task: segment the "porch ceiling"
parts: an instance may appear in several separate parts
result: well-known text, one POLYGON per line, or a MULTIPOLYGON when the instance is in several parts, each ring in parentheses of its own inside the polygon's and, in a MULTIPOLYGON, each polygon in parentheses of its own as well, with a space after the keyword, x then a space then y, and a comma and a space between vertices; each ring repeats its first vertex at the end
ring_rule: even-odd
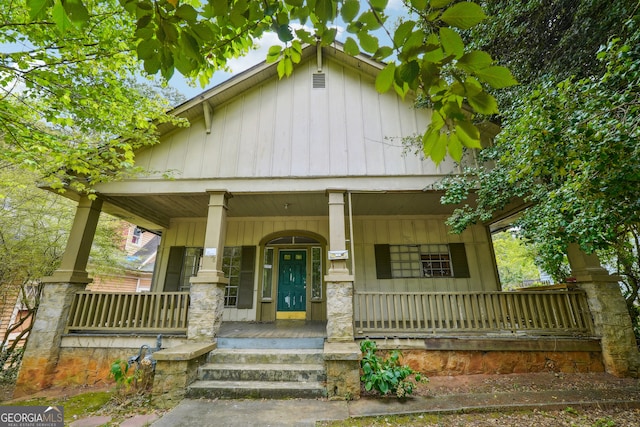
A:
MULTIPOLYGON (((151 230, 158 230, 163 227, 168 227, 171 218, 207 217, 209 195, 200 193, 198 194, 151 194, 131 196, 113 196, 101 195, 105 201, 104 211, 151 230)), ((328 216, 328 196, 324 193, 288 193, 232 194, 228 204, 228 217, 303 216, 328 216)), ((416 192, 377 192, 352 194, 353 215, 409 215, 422 214, 441 215, 450 214, 453 210, 453 206, 444 206, 440 204, 441 192, 427 192, 420 191, 416 192)))

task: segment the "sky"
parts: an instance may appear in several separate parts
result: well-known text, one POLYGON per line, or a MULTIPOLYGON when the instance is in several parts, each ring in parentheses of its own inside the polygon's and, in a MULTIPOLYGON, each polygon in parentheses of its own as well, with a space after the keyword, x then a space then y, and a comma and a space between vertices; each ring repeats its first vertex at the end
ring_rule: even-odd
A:
MULTIPOLYGON (((205 91, 225 81, 234 75, 246 70, 251 67, 265 60, 269 47, 276 44, 282 44, 278 39, 276 33, 267 32, 260 40, 256 41, 256 49, 249 52, 245 57, 230 60, 228 64, 232 72, 216 72, 208 85, 203 89, 198 83, 195 86, 189 85, 186 79, 177 72, 169 82, 169 85, 177 90, 185 96, 188 100, 193 98, 205 91)), ((406 9, 401 0, 389 0, 387 12, 390 20, 386 21, 390 24, 394 23, 401 14, 406 13, 406 9)), ((345 31, 345 27, 341 20, 337 20, 338 32, 337 39, 343 43, 349 34, 345 31)))

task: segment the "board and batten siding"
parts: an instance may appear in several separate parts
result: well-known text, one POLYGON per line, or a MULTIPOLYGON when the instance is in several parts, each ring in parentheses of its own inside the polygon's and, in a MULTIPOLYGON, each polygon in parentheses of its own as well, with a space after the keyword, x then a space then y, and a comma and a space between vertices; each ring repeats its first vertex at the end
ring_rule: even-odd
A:
MULTIPOLYGON (((391 218, 379 216, 360 216, 353 219, 353 235, 355 254, 355 288, 362 291, 419 292, 493 291, 500 289, 493 261, 493 251, 488 233, 483 226, 472 226, 460 235, 450 234, 447 229, 444 216, 396 216, 391 218), (400 279, 377 279, 374 248, 375 244, 445 244, 464 243, 471 278, 422 278, 400 279)), ((255 246, 257 250, 253 305, 251 309, 225 308, 223 314, 223 320, 230 321, 256 320, 257 293, 260 274, 261 253, 258 246, 266 236, 283 231, 307 231, 328 238, 329 226, 327 217, 263 217, 257 218, 228 218, 225 246, 255 246)), ((174 219, 164 234, 159 251, 159 272, 156 284, 164 284, 169 251, 171 246, 203 247, 206 219, 174 219)))
MULTIPOLYGON (((257 292, 260 273, 261 254, 258 247, 263 238, 277 232, 286 231, 307 231, 322 236, 326 239, 328 235, 328 217, 267 217, 265 218, 227 218, 227 224, 225 246, 256 246, 256 270, 253 303, 251 309, 224 308, 223 315, 223 321, 249 321, 256 320, 257 292)), ((158 253, 158 277, 156 284, 160 289, 163 285, 165 280, 170 247, 172 246, 203 247, 206 227, 206 218, 184 218, 171 220, 171 226, 164 233, 158 253)))
POLYGON ((161 143, 143 150, 136 155, 136 163, 151 172, 140 179, 158 177, 167 170, 177 179, 254 178, 284 177, 438 175, 450 173, 454 167, 451 160, 445 160, 437 169, 432 161, 424 161, 414 154, 404 155, 400 138, 420 134, 426 129, 430 120, 430 110, 416 109, 409 97, 404 101, 392 91, 384 94, 377 93, 371 76, 332 60, 328 60, 324 65, 326 88, 312 88, 312 76, 317 69, 314 61, 298 65, 291 77, 279 80, 275 78, 257 86, 221 105, 214 105, 211 134, 205 133, 204 119, 194 121, 189 128, 182 128, 165 135, 161 143))
POLYGON ((445 224, 446 216, 400 216, 391 218, 390 217, 354 217, 354 246, 356 263, 355 280, 355 289, 363 291, 420 292, 496 291, 500 289, 494 262, 493 251, 488 232, 483 226, 471 226, 460 235, 450 234, 445 224), (376 263, 374 245, 379 244, 401 245, 436 244, 449 244, 452 243, 464 243, 470 275, 470 278, 422 278, 378 279, 376 275, 376 263))

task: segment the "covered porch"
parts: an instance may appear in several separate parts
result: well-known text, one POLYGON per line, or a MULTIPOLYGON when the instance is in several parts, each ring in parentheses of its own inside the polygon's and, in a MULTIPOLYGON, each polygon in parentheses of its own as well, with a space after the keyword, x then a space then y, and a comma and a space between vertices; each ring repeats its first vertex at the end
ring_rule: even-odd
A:
MULTIPOLYGON (((461 336, 506 337, 574 337, 593 338, 595 333, 586 293, 573 286, 564 289, 549 291, 473 292, 375 292, 355 291, 353 298, 353 317, 354 339, 391 337, 416 338, 461 336)), ((65 334, 156 334, 187 335, 190 297, 189 292, 153 293, 114 293, 79 291, 74 295, 65 329, 65 334)), ((218 339, 232 336, 245 337, 327 337, 326 321, 278 320, 274 322, 251 322, 223 321, 216 335, 218 339)))
MULTIPOLYGON (((316 214, 308 220, 318 225, 326 240, 325 253, 329 253, 323 279, 327 321, 310 329, 303 321, 299 334, 319 335, 325 342, 326 363, 348 365, 356 382, 359 356, 357 341, 366 338, 381 340, 387 348, 408 349, 418 362, 428 360, 428 351, 446 358, 435 365, 448 367, 459 356, 450 352, 483 352, 506 351, 512 354, 520 351, 537 352, 542 360, 550 359, 550 353, 579 351, 584 357, 598 363, 584 362, 585 369, 602 369, 620 376, 629 375, 633 368, 633 337, 628 316, 615 279, 609 276, 596 258, 574 249, 569 255, 578 282, 576 289, 506 292, 486 289, 482 276, 486 271, 478 260, 486 243, 467 242, 467 249, 476 258, 468 263, 466 276, 443 279, 437 283, 463 283, 470 291, 418 292, 408 288, 419 279, 398 280, 381 277, 370 288, 366 277, 354 286, 356 273, 375 274, 377 263, 376 240, 369 240, 352 249, 354 232, 349 225, 352 216, 345 214, 352 206, 345 190, 331 190, 313 197, 324 200, 325 220, 319 221, 316 214), (369 256, 371 268, 363 271, 342 253, 369 256), (396 287, 380 291, 382 280, 392 280, 396 287)), ((200 270, 191 279, 189 292, 163 292, 156 289, 149 293, 129 294, 88 292, 83 288, 90 281, 85 270, 89 251, 103 200, 81 199, 67 250, 60 269, 52 277, 47 278, 41 307, 18 381, 19 386, 44 388, 61 375, 62 344, 73 339, 79 344, 64 349, 87 347, 87 336, 113 337, 112 343, 120 342, 122 336, 166 334, 180 338, 181 342, 209 346, 232 329, 237 333, 247 333, 243 327, 250 327, 254 333, 277 333, 280 322, 230 322, 223 319, 225 290, 228 280, 222 270, 221 257, 227 240, 229 192, 211 190, 202 239, 205 255, 200 270)), ((430 236, 428 224, 437 224, 434 219, 394 220, 401 235, 404 223, 430 236)), ((367 216, 362 211, 361 230, 385 226, 385 235, 392 231, 387 218, 367 216)), ((250 281, 254 298, 258 298, 259 278, 252 274, 250 281)), ((483 369, 503 369, 483 362, 483 367, 472 370, 478 374, 483 369)), ((566 366, 583 364, 571 356, 566 366)), ((234 229, 240 230, 247 223, 233 221, 234 229)), ((292 223, 301 224, 305 217, 294 217, 292 223)), ((250 267, 253 274, 259 261, 254 261, 250 267)), ((524 369, 542 369, 537 363, 524 369)), ((471 360, 473 355, 467 353, 464 360, 471 360)), ((466 369, 474 363, 464 362, 466 369)))

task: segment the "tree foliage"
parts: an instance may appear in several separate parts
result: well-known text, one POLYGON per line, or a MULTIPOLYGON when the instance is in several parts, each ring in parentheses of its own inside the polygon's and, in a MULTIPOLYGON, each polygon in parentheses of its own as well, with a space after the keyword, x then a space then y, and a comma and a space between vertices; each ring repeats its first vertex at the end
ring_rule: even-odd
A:
POLYGON ((613 2, 600 0, 492 0, 481 2, 489 17, 472 30, 471 38, 473 45, 485 50, 498 58, 500 63, 509 67, 522 85, 536 84, 543 79, 562 80, 573 76, 578 79, 603 73, 605 64, 594 59, 601 46, 613 35, 620 35, 623 23, 633 15, 638 6, 638 0, 617 0, 613 2))
POLYGON ((0 42, 4 51, 0 52, 0 160, 38 171, 38 179, 55 188, 69 187, 83 192, 96 183, 116 178, 132 169, 135 149, 156 142, 155 130, 158 123, 176 119, 165 114, 170 105, 158 93, 142 92, 136 79, 139 69, 132 35, 135 30, 135 19, 123 12, 116 0, 92 1, 89 8, 81 8, 79 1, 44 1, 30 2, 30 10, 22 0, 8 0, 0 10, 0 42), (34 7, 42 12, 35 13, 34 7))
MULTIPOLYGON (((279 61, 277 68, 281 77, 290 75, 295 64, 301 61, 302 43, 326 45, 334 44, 340 23, 344 23, 348 34, 343 49, 352 56, 364 52, 389 63, 376 79, 376 87, 381 93, 393 89, 403 97, 411 90, 429 101, 433 109, 433 120, 422 136, 425 155, 438 163, 448 154, 459 161, 465 147, 480 148, 479 131, 475 124, 478 115, 492 115, 498 112, 497 103, 490 90, 508 87, 516 83, 509 70, 496 64, 487 52, 467 48, 459 32, 473 27, 486 18, 482 8, 474 2, 445 0, 408 0, 405 4, 407 14, 397 26, 387 22, 388 0, 370 0, 362 3, 358 0, 270 0, 259 2, 244 0, 119 0, 129 21, 135 21, 135 28, 130 31, 128 45, 133 45, 148 74, 160 74, 167 80, 177 71, 205 83, 216 70, 225 68, 228 60, 247 52, 255 40, 267 31, 274 31, 286 47, 274 46, 269 50, 267 61, 279 61)), ((55 24, 53 28, 65 39, 68 32, 81 32, 90 27, 95 6, 104 3, 85 0, 26 0, 31 22, 45 21, 55 24)))
POLYGON ((607 47, 598 54, 598 59, 604 62, 605 72, 600 76, 578 80, 570 78, 557 83, 543 83, 506 116, 504 127, 493 148, 483 151, 484 156, 494 167, 469 170, 464 178, 451 180, 447 201, 462 201, 474 187, 478 187, 479 202, 475 208, 468 206, 457 211, 449 221, 458 232, 471 223, 487 220, 515 197, 533 204, 518 221, 524 237, 544 247, 549 254, 565 254, 567 244, 574 241, 587 251, 606 248, 627 232, 626 227, 638 223, 640 212, 640 98, 640 47, 640 33, 636 23, 629 23, 627 39, 612 39, 607 47))
POLYGON ((493 236, 493 245, 502 289, 510 289, 522 287, 526 281, 538 282, 540 278, 540 274, 535 264, 535 256, 530 248, 525 246, 524 242, 513 233, 508 231, 504 231, 493 236))
MULTIPOLYGON (((52 274, 60 263, 74 216, 74 203, 58 195, 38 189, 33 185, 34 174, 0 161, 0 307, 13 307, 16 303, 16 298, 21 303, 22 313, 0 338, 0 363, 4 368, 0 380, 7 379, 16 374, 21 354, 21 339, 27 337, 39 302, 40 288, 39 279, 52 274), (9 339, 11 333, 17 333, 17 338, 13 340, 9 339)), ((122 221, 102 214, 92 250, 92 270, 99 270, 101 266, 109 265, 114 269, 124 258, 124 254, 120 249, 119 233, 117 231, 122 221)))

